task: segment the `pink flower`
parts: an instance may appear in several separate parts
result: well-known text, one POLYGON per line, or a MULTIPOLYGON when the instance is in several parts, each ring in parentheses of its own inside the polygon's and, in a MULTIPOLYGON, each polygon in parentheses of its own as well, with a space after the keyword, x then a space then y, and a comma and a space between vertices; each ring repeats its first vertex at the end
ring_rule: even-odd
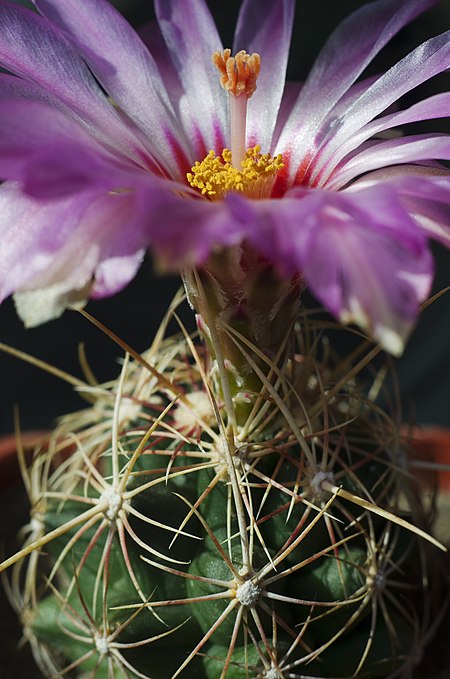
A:
MULTIPOLYGON (((226 94, 211 59, 213 53, 219 66, 223 47, 204 0, 154 0, 159 27, 149 32, 148 47, 106 0, 34 0, 41 16, 0 0, 0 64, 11 73, 0 75, 0 177, 5 180, 0 190, 0 299, 15 292, 19 312, 30 326, 60 314, 67 304, 114 293, 133 277, 147 248, 170 266, 184 268, 202 264, 213 250, 246 242, 288 277, 300 271, 314 295, 342 322, 357 322, 392 352, 398 354, 431 285, 433 267, 427 239, 450 243, 449 215, 450 175, 438 161, 450 159, 450 135, 422 134, 384 139, 386 130, 413 122, 449 116, 450 93, 438 94, 401 111, 386 112, 401 96, 450 66, 450 32, 430 39, 381 76, 358 81, 370 61, 404 25, 433 4, 433 0, 379 0, 364 5, 341 24, 327 42, 302 88, 284 84, 295 1, 243 0, 233 50, 259 54, 261 67, 254 96, 226 94), (219 157, 224 148, 232 148, 232 175, 243 170, 236 158, 257 145, 276 160, 272 170, 252 181, 257 151, 249 152, 249 180, 233 179, 204 191, 191 187, 186 176, 196 166, 200 185, 206 175, 199 165, 212 149, 219 157)), ((241 55, 241 76, 258 68, 241 55)))

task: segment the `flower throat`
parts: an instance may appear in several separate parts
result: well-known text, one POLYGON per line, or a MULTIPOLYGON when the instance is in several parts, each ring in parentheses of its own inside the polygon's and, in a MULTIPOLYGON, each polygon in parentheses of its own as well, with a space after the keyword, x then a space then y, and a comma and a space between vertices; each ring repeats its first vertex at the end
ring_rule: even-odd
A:
POLYGON ((218 156, 212 149, 202 162, 197 161, 186 176, 190 185, 213 200, 222 199, 228 192, 241 192, 248 197, 255 199, 270 198, 277 173, 283 167, 282 154, 273 157, 269 154, 262 154, 259 144, 246 150, 246 122, 248 101, 256 90, 256 83, 260 69, 260 56, 256 52, 251 55, 242 50, 232 57, 230 48, 220 52, 215 52, 211 58, 220 73, 220 84, 229 93, 230 109, 230 127, 231 149, 225 149, 218 156))

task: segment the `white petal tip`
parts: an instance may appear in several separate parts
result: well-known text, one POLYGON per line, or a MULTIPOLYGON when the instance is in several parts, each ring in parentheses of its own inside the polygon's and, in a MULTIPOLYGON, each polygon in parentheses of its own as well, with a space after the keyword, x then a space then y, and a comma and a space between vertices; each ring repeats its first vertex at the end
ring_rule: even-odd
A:
POLYGON ((86 287, 80 290, 63 291, 59 285, 49 286, 50 287, 29 291, 17 292, 14 296, 14 300, 17 312, 19 316, 23 321, 26 328, 32 328, 59 317, 69 307, 81 307, 85 305, 87 301, 87 291, 86 287))
MULTIPOLYGON (((369 316, 364 310, 356 297, 352 297, 349 301, 348 309, 341 310, 340 319, 341 323, 346 324, 354 323, 367 332, 369 336, 376 340, 385 351, 396 357, 400 357, 403 353, 405 345, 405 340, 411 328, 410 323, 402 322, 397 318, 395 322, 397 329, 379 322, 373 322, 369 316)), ((389 318, 389 313, 384 315, 389 318)))
POLYGON ((404 338, 397 332, 391 328, 380 326, 377 326, 375 336, 384 350, 396 357, 400 357, 404 350, 405 343, 404 338))

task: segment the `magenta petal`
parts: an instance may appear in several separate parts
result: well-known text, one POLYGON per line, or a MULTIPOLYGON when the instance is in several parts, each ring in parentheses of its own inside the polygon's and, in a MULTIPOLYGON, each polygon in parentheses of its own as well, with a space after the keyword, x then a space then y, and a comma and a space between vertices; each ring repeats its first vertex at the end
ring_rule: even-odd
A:
POLYGON ((302 199, 286 197, 280 200, 249 201, 237 196, 230 196, 228 202, 233 221, 241 223, 241 230, 250 244, 266 258, 275 264, 282 274, 288 277, 302 271, 302 259, 301 254, 304 248, 305 236, 305 229, 301 226, 313 220, 322 203, 321 193, 305 190, 302 199))
POLYGON ((177 129, 174 113, 164 84, 153 59, 145 46, 136 33, 121 15, 105 0, 66 0, 62 3, 54 0, 35 0, 36 7, 49 19, 62 28, 79 49, 87 63, 106 91, 119 106, 146 134, 146 141, 152 155, 169 169, 174 176, 179 171, 174 153, 167 139, 177 139, 178 144, 186 151, 186 141, 177 129))
POLYGON ((294 0, 244 0, 241 7, 236 30, 233 49, 234 54, 243 49, 249 53, 258 52, 261 57, 261 68, 256 91, 252 97, 248 117, 248 147, 258 144, 266 151, 271 150, 273 132, 284 88, 294 14, 295 4, 294 0))
POLYGON ((426 238, 420 227, 410 216, 395 191, 379 186, 349 195, 328 193, 324 191, 299 188, 279 201, 247 202, 246 213, 241 208, 241 218, 247 222, 247 239, 266 257, 276 265, 287 275, 301 271, 310 290, 326 308, 344 323, 356 322, 393 354, 400 354, 405 339, 418 313, 419 303, 427 297, 432 279, 432 259, 426 247, 426 238))
POLYGON ((143 221, 139 219, 136 195, 130 192, 116 195, 100 194, 90 191, 79 193, 75 196, 49 201, 40 201, 24 196, 16 184, 6 183, 0 189, 0 236, 2 243, 0 258, 0 300, 14 292, 18 293, 18 309, 27 325, 36 325, 62 313, 66 304, 93 295, 113 294, 133 277, 148 243, 146 233, 138 227, 143 221), (125 237, 129 225, 133 227, 132 236, 125 237))
POLYGON ((418 47, 385 73, 356 100, 341 117, 329 122, 331 133, 321 147, 319 158, 311 175, 311 182, 320 178, 322 186, 345 153, 344 144, 357 134, 361 128, 397 101, 402 96, 424 82, 450 68, 450 30, 443 34, 429 40, 418 47))
MULTIPOLYGON (((140 36, 152 54, 165 85, 173 108, 177 115, 180 128, 184 131, 186 137, 189 141, 190 153, 189 157, 190 161, 185 168, 192 166, 194 159, 202 159, 206 154, 207 145, 200 131, 198 107, 191 108, 188 103, 176 64, 172 60, 169 50, 157 22, 154 21, 144 27, 140 32, 140 36)), ((223 148, 225 144, 225 128, 219 122, 214 132, 216 138, 214 146, 218 148, 223 148)), ((226 118, 226 110, 224 112, 226 118)))
POLYGON ((21 181, 26 191, 36 196, 49 198, 61 195, 73 194, 86 188, 102 187, 104 191, 129 185, 132 167, 121 162, 109 153, 72 120, 61 113, 38 102, 21 100, 0 103, 0 178, 21 181), (34 122, 30 132, 30 120, 34 122))
MULTIPOLYGON (((91 194, 50 201, 39 201, 24 195, 17 184, 6 182, 0 188, 0 236, 2 243, 0 254, 0 296, 2 300, 13 292, 21 289, 31 281, 46 273, 47 269, 64 246, 66 239, 75 231, 83 213, 92 199, 91 194)), ((77 285, 84 286, 92 273, 81 270, 77 273, 77 285)), ((78 253, 74 262, 75 267, 80 265, 80 253, 78 253)))
POLYGON ((37 101, 64 112, 64 114, 81 123, 80 117, 71 109, 56 97, 51 94, 41 86, 35 83, 7 73, 2 72, 0 75, 0 101, 13 101, 18 100, 37 101))
POLYGON ((419 302, 424 300, 430 289, 432 280, 432 258, 426 250, 418 257, 385 236, 365 228, 359 228, 353 224, 346 229, 324 229, 317 234, 310 246, 304 271, 310 289, 323 304, 332 310, 343 323, 355 322, 381 343, 384 348, 398 356, 402 351, 404 342, 419 312, 419 302))
POLYGON ((136 145, 136 137, 128 131, 96 82, 88 68, 75 49, 61 33, 50 25, 46 20, 34 13, 4 0, 0 0, 0 65, 12 72, 36 84, 49 93, 49 99, 59 101, 76 116, 87 123, 92 134, 111 146, 132 152, 136 145))
POLYGON ((370 173, 354 183, 345 193, 352 193, 381 184, 395 191, 411 216, 420 226, 425 236, 436 240, 450 249, 450 173, 444 169, 416 165, 414 166, 403 166, 388 168, 370 173))
POLYGON ((182 112, 180 102, 184 92, 177 70, 173 62, 157 21, 155 20, 144 26, 139 32, 139 36, 150 52, 155 61, 159 72, 166 88, 167 94, 174 110, 179 116, 182 112))
MULTIPOLYGON (((81 114, 78 108, 71 108, 70 101, 65 102, 45 88, 45 82, 43 85, 6 73, 0 73, 0 102, 26 101, 40 103, 63 114, 79 126, 91 137, 104 145, 111 153, 128 157, 135 162, 142 163, 142 143, 135 137, 135 133, 123 119, 118 117, 115 109, 108 102, 107 107, 107 116, 112 118, 104 123, 104 127, 108 130, 107 134, 101 131, 103 121, 96 121, 100 124, 92 124, 94 113, 98 105, 97 113, 101 112, 103 105, 103 92, 100 97, 91 103, 89 115, 89 120, 85 114, 81 114)), ((30 141, 32 143, 32 130, 28 124, 30 141)))
MULTIPOLYGON (((332 157, 335 164, 338 158, 343 158, 370 138, 392 128, 419 121, 450 117, 450 93, 440 93, 417 103, 406 109, 378 118, 364 126, 358 133, 354 135, 344 144, 340 147, 338 152, 332 157)), ((338 171, 333 173, 331 179, 326 182, 326 186, 335 190, 340 188, 346 183, 341 181, 340 172, 338 171)), ((343 164, 344 174, 346 170, 345 160, 343 164)))
POLYGON ((246 234, 247 226, 242 219, 236 218, 230 212, 228 201, 214 202, 203 200, 191 200, 187 201, 173 194, 157 194, 154 190, 150 190, 150 197, 144 190, 142 194, 143 210, 151 203, 151 208, 148 214, 147 231, 153 250, 161 264, 170 269, 191 267, 204 261, 217 246, 232 246, 241 242, 246 234))
POLYGON ((399 30, 416 16, 434 4, 436 0, 414 0, 414 2, 400 2, 396 0, 378 0, 364 5, 344 20, 331 36, 320 53, 307 79, 280 140, 279 150, 290 149, 291 155, 291 172, 294 177, 301 160, 305 156, 325 118, 381 49, 399 30))
POLYGON ((278 113, 277 121, 273 133, 271 148, 271 150, 277 148, 278 140, 285 126, 294 105, 297 99, 303 83, 297 82, 290 82, 286 81, 278 113))
POLYGON ((352 180, 365 173, 384 167, 421 161, 440 159, 441 160, 450 160, 450 135, 411 135, 407 137, 385 141, 378 141, 369 147, 353 155, 350 160, 344 161, 341 168, 337 171, 335 177, 327 188, 334 188, 344 186, 352 180))
POLYGON ((421 226, 426 236, 435 240, 450 248, 450 201, 445 204, 440 202, 436 202, 418 197, 405 199, 404 203, 413 219, 421 226))
POLYGON ((326 200, 314 226, 310 227, 306 244, 302 254, 304 275, 313 294, 344 323, 355 322, 381 343, 384 348, 396 355, 402 352, 404 342, 418 314, 419 304, 426 298, 431 286, 433 270, 432 258, 426 247, 426 241, 412 226, 412 222, 401 208, 393 193, 374 190, 349 202, 342 196, 336 196, 337 200, 326 200))
POLYGON ((211 148, 216 148, 224 139, 228 131, 228 105, 226 93, 220 88, 219 76, 211 61, 212 53, 222 49, 222 44, 214 22, 204 0, 197 0, 193 3, 188 0, 155 0, 155 6, 158 22, 184 90, 184 97, 196 126, 190 130, 190 135, 195 145, 195 152, 201 156, 211 148))

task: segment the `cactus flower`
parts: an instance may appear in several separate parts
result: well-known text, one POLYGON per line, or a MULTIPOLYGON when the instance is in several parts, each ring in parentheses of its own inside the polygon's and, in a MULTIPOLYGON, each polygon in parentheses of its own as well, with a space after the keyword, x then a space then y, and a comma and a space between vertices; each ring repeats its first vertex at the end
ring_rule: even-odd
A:
POLYGON ((343 323, 356 322, 390 351, 397 355, 431 286, 433 265, 428 245, 429 237, 450 245, 449 213, 450 175, 440 161, 450 160, 450 135, 440 134, 386 135, 395 127, 449 115, 450 93, 437 94, 405 108, 391 108, 403 95, 450 67, 450 32, 431 38, 380 76, 364 77, 365 69, 382 48, 408 22, 435 3, 431 0, 378 0, 364 5, 343 21, 326 43, 302 87, 285 82, 295 0, 243 0, 232 50, 224 49, 204 0, 154 0, 158 23, 141 39, 106 0, 34 0, 38 14, 0 0, 0 65, 8 72, 0 74, 0 235, 0 299, 15 292, 18 311, 29 326, 59 315, 66 306, 116 292, 133 277, 147 248, 171 268, 189 269, 205 262, 212 251, 245 243, 286 278, 300 274, 318 300, 343 323))

